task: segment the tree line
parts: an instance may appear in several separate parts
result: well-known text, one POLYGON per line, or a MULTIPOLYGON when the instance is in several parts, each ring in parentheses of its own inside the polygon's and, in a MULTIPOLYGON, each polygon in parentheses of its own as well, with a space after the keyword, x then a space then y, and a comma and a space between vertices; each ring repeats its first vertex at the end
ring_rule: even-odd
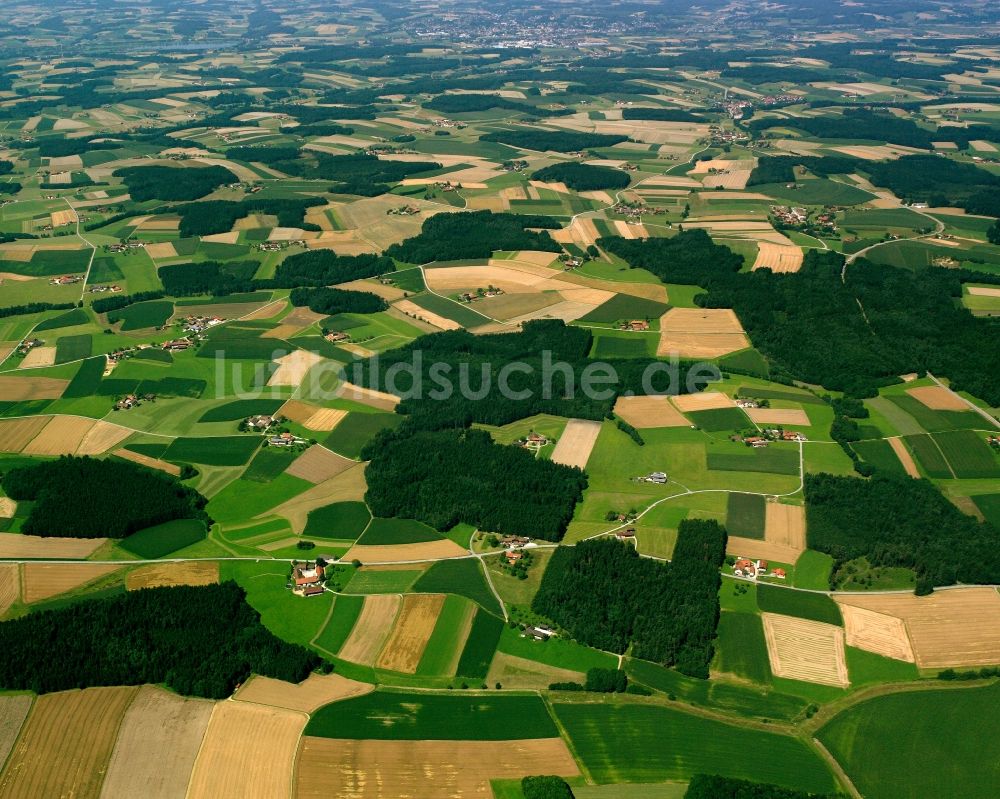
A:
POLYGON ((583 151, 594 148, 609 147, 628 140, 627 136, 611 134, 598 134, 586 132, 554 131, 535 129, 515 129, 498 131, 481 136, 480 141, 500 143, 521 149, 562 152, 566 153, 583 151))
POLYGON ((0 687, 4 690, 27 690, 43 693, 89 687, 163 683, 180 694, 218 699, 227 697, 253 673, 295 683, 300 682, 322 663, 319 657, 303 647, 280 640, 261 624, 259 614, 247 602, 244 590, 231 581, 219 585, 166 587, 132 591, 111 598, 80 601, 63 608, 32 613, 21 618, 0 623, 0 687), (58 653, 53 653, 53 642, 58 640, 58 653))
POLYGON ((713 775, 695 774, 691 778, 683 799, 847 799, 843 794, 830 794, 820 795, 786 788, 770 784, 756 783, 740 779, 713 775))
POLYGON ((304 287, 293 289, 288 298, 294 307, 307 306, 312 312, 330 315, 345 313, 369 314, 387 310, 389 306, 384 299, 370 292, 355 291, 324 287, 309 288, 304 287))
POLYGON ((634 546, 606 538, 583 541, 571 547, 559 547, 554 553, 531 606, 534 611, 551 619, 578 641, 592 647, 621 654, 631 648, 633 656, 670 666, 692 677, 707 678, 719 614, 718 590, 721 580, 719 570, 725 558, 726 530, 713 520, 685 520, 680 523, 673 559, 668 563, 640 557, 634 546))
POLYGON ((13 468, 2 475, 0 482, 6 494, 14 500, 32 502, 31 508, 22 527, 22 533, 40 536, 91 538, 123 538, 139 530, 176 519, 197 518, 208 520, 204 510, 207 501, 201 494, 169 475, 127 461, 110 459, 100 460, 89 457, 62 456, 56 460, 13 468))
POLYGON ((629 175, 624 171, 610 167, 590 165, 571 161, 556 163, 536 171, 532 176, 534 180, 550 182, 561 182, 571 189, 578 191, 588 191, 608 189, 619 189, 627 187, 630 181, 629 175))
POLYGON ((149 200, 182 201, 197 200, 209 194, 221 185, 240 181, 236 175, 222 166, 192 167, 170 167, 162 165, 120 167, 112 175, 120 177, 129 190, 129 194, 134 202, 143 202, 149 200))

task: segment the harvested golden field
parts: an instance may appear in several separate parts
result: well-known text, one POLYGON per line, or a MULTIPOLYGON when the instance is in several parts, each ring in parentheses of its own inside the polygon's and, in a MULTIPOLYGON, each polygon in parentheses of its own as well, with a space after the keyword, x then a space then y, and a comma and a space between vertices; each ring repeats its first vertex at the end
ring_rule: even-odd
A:
POLYGON ((314 366, 327 360, 317 354, 303 350, 294 350, 296 351, 275 360, 279 365, 268 381, 268 386, 285 386, 298 387, 310 369, 314 366))
POLYGON ((295 684, 267 677, 255 675, 238 690, 234 699, 246 702, 310 713, 327 704, 363 695, 374 690, 374 685, 352 680, 337 674, 320 675, 314 673, 301 683, 295 684))
POLYGON ((37 698, 22 734, 12 752, 0 779, 0 797, 7 799, 35 799, 39 797, 72 797, 76 799, 97 799, 123 716, 139 690, 134 687, 96 687, 78 691, 69 691, 42 695, 37 698))
POLYGON ((78 564, 57 564, 27 563, 23 565, 24 602, 29 603, 40 601, 65 593, 118 570, 120 566, 82 562, 78 564))
MULTIPOLYGON (((0 420, 0 451, 7 452, 21 452, 45 427, 53 418, 48 416, 35 416, 13 419, 0 420)), ((2 394, 2 384, 0 384, 0 394, 2 394)), ((4 378, 0 377, 0 382, 4 378)))
POLYGON ((54 364, 56 355, 56 348, 53 346, 37 346, 29 350, 17 368, 22 369, 26 369, 50 366, 54 364))
POLYGON ((727 309, 673 308, 661 317, 660 323, 661 335, 656 354, 663 356, 675 353, 681 357, 704 358, 718 357, 751 346, 734 312, 727 309))
POLYGON ((677 409, 683 412, 689 412, 734 407, 735 403, 725 394, 715 391, 705 391, 697 393, 676 395, 671 398, 677 409))
POLYGON ((756 423, 762 425, 807 426, 811 423, 808 416, 803 409, 763 408, 749 408, 744 410, 751 420, 756 423))
POLYGON ((74 454, 95 423, 94 419, 84 417, 59 415, 52 418, 51 422, 22 450, 23 454, 46 456, 74 454))
POLYGON ((367 487, 365 476, 365 463, 359 463, 353 467, 285 502, 268 512, 268 515, 279 515, 288 519, 295 534, 301 534, 305 527, 309 511, 337 502, 363 500, 367 487))
POLYGON ((288 400, 276 413, 277 416, 283 416, 299 424, 303 424, 315 414, 321 410, 321 406, 298 400, 288 400))
POLYGON ((0 558, 16 559, 20 558, 81 559, 85 558, 107 542, 106 538, 87 539, 75 538, 45 537, 7 533, 0 533, 0 558))
POLYGON ((341 383, 336 392, 339 397, 360 402, 380 410, 391 411, 399 404, 399 397, 388 393, 358 386, 345 381, 341 383))
POLYGON ((302 423, 307 430, 326 432, 332 431, 347 415, 347 411, 336 409, 322 408, 317 411, 302 423))
POLYGON ((285 471, 289 475, 303 479, 314 484, 322 483, 357 465, 355 461, 340 456, 320 445, 314 445, 308 449, 289 465, 285 471))
POLYGON ((579 770, 565 743, 559 738, 504 741, 427 741, 343 740, 303 737, 296 776, 295 795, 298 799, 425 799, 487 797, 492 794, 489 781, 493 779, 513 779, 540 774, 576 776, 579 770))
POLYGON ((142 686, 125 714, 110 761, 101 794, 102 799, 119 799, 123 797, 140 797, 144 799, 171 799, 184 796, 215 702, 199 699, 187 699, 153 686, 142 686))
POLYGON ((969 405, 957 394, 945 387, 934 385, 906 389, 906 393, 913 397, 927 407, 934 410, 957 411, 964 411, 969 409, 969 405))
POLYGON ((426 561, 464 556, 469 555, 468 550, 448 539, 408 544, 386 545, 356 545, 341 559, 349 561, 356 558, 366 565, 391 563, 397 561, 426 561))
POLYGON ((375 294, 383 298, 388 302, 393 302, 406 296, 407 292, 393 285, 387 285, 375 280, 366 280, 362 279, 339 284, 335 287, 345 290, 361 291, 375 294))
POLYGON ((78 445, 75 455, 96 455, 101 454, 118 445, 131 435, 133 431, 121 426, 99 419, 84 436, 78 445))
POLYGON ((305 307, 297 307, 293 311, 283 318, 277 327, 266 331, 262 334, 262 338, 288 338, 307 328, 326 317, 325 315, 316 313, 305 307))
POLYGON ((0 565, 0 615, 6 612, 14 602, 18 600, 20 596, 20 573, 18 564, 8 563, 4 563, 0 565))
POLYGON ((576 419, 570 419, 556 444, 551 456, 553 462, 582 469, 586 466, 601 429, 601 423, 593 421, 576 419))
POLYGON ((427 323, 441 330, 454 330, 461 329, 461 325, 455 321, 423 308, 412 301, 404 299, 396 302, 393 307, 405 314, 427 323))
POLYGON ((1000 297, 1000 288, 993 288, 969 286, 967 289, 970 295, 977 296, 1000 297))
POLYGON ((892 437, 887 439, 894 452, 899 459, 909 477, 920 478, 920 473, 916 463, 912 455, 900 437, 892 437))
POLYGON ((70 224, 75 224, 77 221, 77 214, 73 209, 63 210, 51 212, 50 217, 51 228, 55 228, 70 224))
POLYGON ((125 449, 117 449, 112 454, 118 457, 155 469, 177 476, 180 474, 180 467, 174 464, 135 452, 125 449))
POLYGON ((897 617, 843 603, 840 606, 843 618, 847 645, 888 657, 909 662, 916 662, 903 619, 897 617))
POLYGON ((1000 596, 995 589, 987 587, 962 588, 939 590, 929 596, 919 597, 911 593, 867 595, 861 594, 838 593, 833 596, 839 604, 864 608, 902 619, 909 637, 917 665, 923 668, 974 667, 1000 664, 1000 596))
POLYGON ((173 563, 151 564, 139 567, 129 572, 126 578, 126 589, 133 590, 179 585, 196 586, 212 585, 219 582, 219 563, 191 561, 173 563))
POLYGON ((273 318, 277 316, 283 312, 287 306, 287 300, 276 300, 266 304, 254 311, 241 317, 246 320, 265 320, 273 318))
MULTIPOLYGON (((806 518, 805 507, 801 505, 791 505, 775 501, 766 503, 765 528, 765 541, 771 545, 788 547, 798 555, 806 549, 806 518)), ((791 560, 781 559, 785 563, 793 562, 796 558, 791 560)))
POLYGON ((20 401, 42 399, 59 399, 69 382, 68 380, 48 377, 0 375, 0 394, 6 401, 20 401))
POLYGON ((776 676, 847 688, 849 682, 844 649, 844 630, 836 626, 814 621, 765 612, 761 614, 772 672, 776 676))
POLYGON ((546 690, 550 684, 557 682, 586 682, 584 673, 545 664, 498 651, 495 654, 485 681, 489 685, 494 685, 498 682, 506 689, 529 690, 546 690))
POLYGON ((33 697, 28 695, 9 695, 0 697, 0 764, 5 763, 17 739, 19 733, 32 704, 33 697))
POLYGON ((768 268, 777 273, 797 272, 801 268, 804 257, 803 251, 798 247, 793 245, 789 246, 767 241, 759 241, 758 246, 758 253, 752 268, 755 269, 768 268))
POLYGON ((366 665, 373 665, 381 650, 392 628, 402 603, 402 598, 395 594, 365 596, 363 608, 350 634, 344 643, 338 655, 345 660, 366 665))
POLYGON ((159 242, 146 245, 145 249, 148 255, 154 260, 176 258, 178 254, 175 249, 172 242, 159 242))
POLYGON ((13 518, 16 512, 17 504, 14 500, 7 497, 0 497, 0 518, 13 518))
POLYGON ((727 554, 738 558, 743 557, 754 559, 760 559, 775 563, 793 564, 802 552, 801 548, 770 542, 766 540, 753 539, 736 536, 728 536, 726 550, 727 554))
POLYGON ((403 597, 402 607, 392 631, 376 663, 377 668, 411 674, 415 673, 444 603, 445 598, 444 594, 408 594, 403 597))
POLYGON ((300 736, 308 719, 306 714, 242 702, 226 701, 215 705, 193 772, 187 794, 190 799, 218 799, 223 796, 243 799, 275 799, 290 796, 292 775, 300 736))
POLYGON ((629 424, 638 429, 669 427, 689 426, 691 422, 678 411, 666 396, 642 396, 626 397, 618 397, 613 412, 629 424))

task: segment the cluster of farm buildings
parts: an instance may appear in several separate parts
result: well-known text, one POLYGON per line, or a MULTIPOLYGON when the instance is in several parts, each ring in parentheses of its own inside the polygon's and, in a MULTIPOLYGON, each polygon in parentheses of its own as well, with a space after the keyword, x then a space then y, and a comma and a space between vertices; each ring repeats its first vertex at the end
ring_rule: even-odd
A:
POLYGON ((767 560, 753 560, 746 558, 737 558, 733 566, 733 572, 734 576, 746 579, 756 580, 757 578, 767 576, 779 579, 786 579, 787 575, 785 569, 778 567, 770 570, 767 560))

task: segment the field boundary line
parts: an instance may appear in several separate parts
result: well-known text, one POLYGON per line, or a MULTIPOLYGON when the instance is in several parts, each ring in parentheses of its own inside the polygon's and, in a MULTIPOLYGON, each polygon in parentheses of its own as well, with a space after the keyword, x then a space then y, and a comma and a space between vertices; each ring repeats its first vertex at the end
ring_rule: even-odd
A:
POLYGON ((540 692, 537 692, 543 703, 559 734, 560 739, 564 742, 577 765, 581 774, 586 779, 587 783, 592 785, 596 784, 590 772, 576 748, 568 732, 555 712, 553 705, 548 696, 544 695, 540 692))
POLYGON ((814 748, 831 769, 843 787, 847 789, 853 799, 863 799, 863 797, 847 774, 843 767, 822 743, 818 738, 813 737, 811 740, 814 748))

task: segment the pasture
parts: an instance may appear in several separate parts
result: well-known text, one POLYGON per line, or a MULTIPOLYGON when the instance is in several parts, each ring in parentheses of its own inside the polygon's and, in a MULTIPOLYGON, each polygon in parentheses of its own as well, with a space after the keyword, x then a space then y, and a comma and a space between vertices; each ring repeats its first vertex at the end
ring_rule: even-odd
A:
POLYGON ((768 507, 763 496, 756 494, 749 494, 735 492, 728 494, 727 503, 726 528, 730 535, 756 539, 763 539, 765 535, 765 518, 768 507))
POLYGON ((199 519, 178 519, 136 532, 121 541, 120 546, 127 551, 144 559, 157 559, 205 539, 206 533, 205 523, 199 519))

